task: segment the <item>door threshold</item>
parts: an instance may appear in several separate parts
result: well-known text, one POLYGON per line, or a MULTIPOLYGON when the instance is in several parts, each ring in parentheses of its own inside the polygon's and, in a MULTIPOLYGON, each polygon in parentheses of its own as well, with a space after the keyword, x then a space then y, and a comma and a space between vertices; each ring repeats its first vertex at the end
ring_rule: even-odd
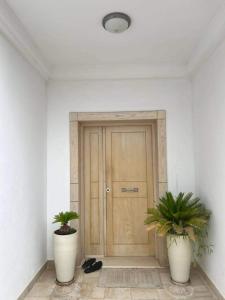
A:
POLYGON ((157 259, 156 258, 151 256, 147 257, 106 257, 96 256, 97 261, 98 260, 101 260, 103 263, 103 268, 146 268, 161 268, 157 259))

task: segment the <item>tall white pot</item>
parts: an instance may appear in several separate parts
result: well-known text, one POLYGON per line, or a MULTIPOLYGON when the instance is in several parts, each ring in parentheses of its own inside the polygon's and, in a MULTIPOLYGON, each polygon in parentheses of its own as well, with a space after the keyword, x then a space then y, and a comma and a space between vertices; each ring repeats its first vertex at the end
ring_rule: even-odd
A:
POLYGON ((56 278, 59 283, 65 284, 70 282, 73 281, 74 277, 76 259, 77 249, 77 233, 73 233, 68 235, 58 235, 54 233, 54 257, 56 273, 56 278))
POLYGON ((178 283, 184 284, 188 282, 190 278, 190 270, 192 258, 192 248, 190 240, 187 236, 183 236, 173 235, 172 234, 167 236, 167 245, 169 262, 171 275, 172 280, 178 283))

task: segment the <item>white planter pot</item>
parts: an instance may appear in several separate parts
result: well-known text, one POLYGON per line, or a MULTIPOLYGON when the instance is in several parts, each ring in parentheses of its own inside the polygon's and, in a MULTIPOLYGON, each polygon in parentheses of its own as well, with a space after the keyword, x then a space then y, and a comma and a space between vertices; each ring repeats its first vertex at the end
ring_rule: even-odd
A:
POLYGON ((190 278, 190 270, 192 258, 192 248, 190 240, 187 236, 169 235, 167 237, 167 245, 169 262, 171 275, 172 280, 178 283, 184 284, 188 282, 190 278))
POLYGON ((65 283, 65 284, 70 282, 73 281, 74 277, 76 259, 77 249, 77 233, 75 233, 67 235, 58 235, 54 233, 53 235, 54 243, 54 257, 56 273, 56 278, 59 283, 65 283))

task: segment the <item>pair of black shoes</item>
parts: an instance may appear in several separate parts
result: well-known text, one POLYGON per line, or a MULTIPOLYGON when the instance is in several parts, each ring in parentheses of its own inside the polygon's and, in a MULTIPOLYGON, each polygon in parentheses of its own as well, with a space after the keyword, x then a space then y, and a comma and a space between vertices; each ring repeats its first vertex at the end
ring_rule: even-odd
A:
POLYGON ((102 267, 102 261, 98 261, 97 263, 95 258, 91 258, 87 260, 82 264, 82 268, 83 268, 85 273, 89 273, 97 271, 101 269, 102 267))

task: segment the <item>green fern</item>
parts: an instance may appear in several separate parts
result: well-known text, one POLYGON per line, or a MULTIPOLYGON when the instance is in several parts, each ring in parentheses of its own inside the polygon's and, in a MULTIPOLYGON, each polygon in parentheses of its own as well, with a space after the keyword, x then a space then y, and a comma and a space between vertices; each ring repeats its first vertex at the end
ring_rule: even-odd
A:
POLYGON ((201 250, 207 250, 210 254, 212 250, 212 246, 204 244, 208 234, 207 232, 207 228, 211 214, 200 201, 200 198, 192 198, 193 194, 191 193, 183 194, 185 193, 179 193, 177 197, 174 197, 171 192, 167 192, 163 197, 159 199, 159 204, 154 208, 149 208, 147 212, 148 216, 145 221, 145 224, 149 226, 147 226, 147 230, 151 230, 155 229, 160 236, 164 236, 168 234, 172 234, 188 236, 193 243, 197 245, 197 255, 201 255, 203 251, 201 250))
POLYGON ((60 229, 56 230, 55 233, 61 235, 65 235, 73 233, 77 232, 76 231, 76 229, 72 228, 68 225, 69 221, 76 220, 74 219, 79 219, 79 215, 76 212, 72 211, 68 211, 64 212, 61 212, 58 214, 54 216, 54 220, 53 223, 61 223, 61 225, 60 229))
POLYGON ((72 220, 80 218, 79 217, 79 215, 75 212, 71 211, 67 211, 65 212, 61 212, 57 215, 54 216, 54 220, 53 223, 61 223, 62 226, 68 224, 68 222, 72 220))

